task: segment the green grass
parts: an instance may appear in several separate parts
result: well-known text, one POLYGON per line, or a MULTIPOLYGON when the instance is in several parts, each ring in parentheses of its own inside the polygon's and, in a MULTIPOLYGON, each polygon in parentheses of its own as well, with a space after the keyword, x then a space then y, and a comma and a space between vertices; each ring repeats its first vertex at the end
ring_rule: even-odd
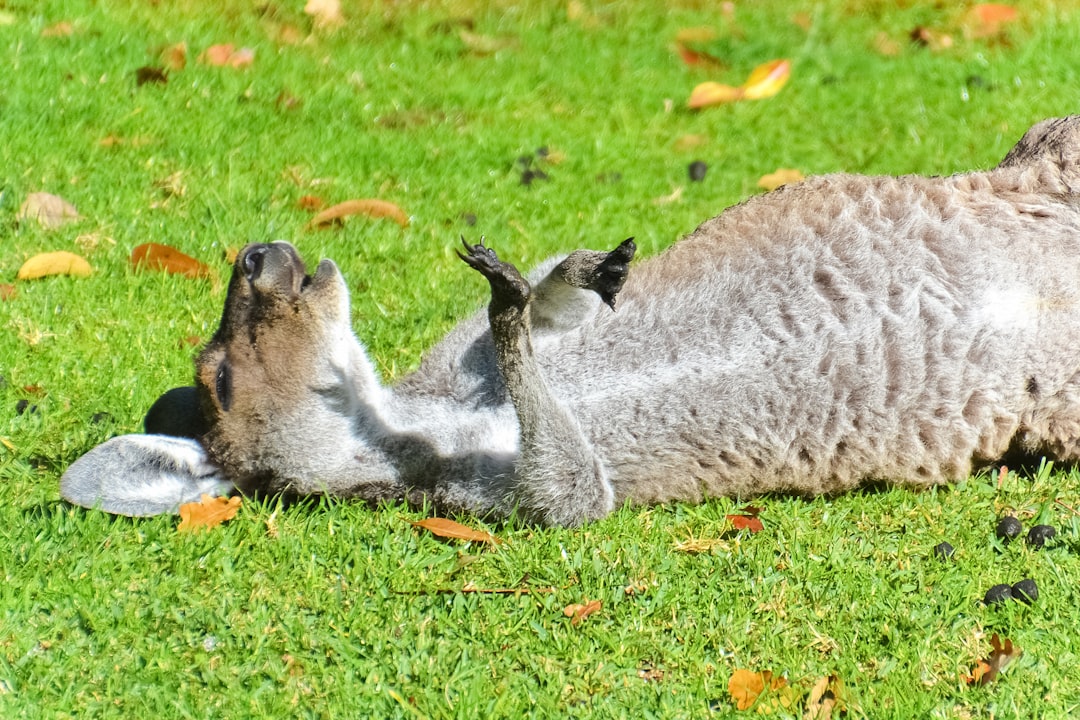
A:
MULTIPOLYGON (((406 524, 423 512, 325 501, 288 507, 248 502, 234 521, 204 535, 178 535, 174 518, 130 520, 72 508, 58 501, 57 480, 70 461, 113 434, 136 431, 156 395, 192 378, 190 337, 210 338, 225 294, 209 282, 131 271, 130 248, 147 241, 165 242, 228 272, 222 253, 250 241, 289 238, 310 261, 328 255, 339 262, 354 294, 354 323, 387 380, 401 377, 454 322, 482 305, 486 288, 452 254, 458 235, 485 236, 506 258, 524 265, 579 246, 606 247, 632 234, 649 256, 755 189, 757 178, 782 166, 807 172, 946 173, 994 165, 1030 123, 1075 111, 1080 23, 1075 3, 1031 2, 1000 39, 968 39, 958 27, 964 9, 881 0, 738 3, 734 27, 717 3, 583 2, 586 18, 569 20, 565 3, 382 3, 346 8, 349 23, 335 32, 312 32, 301 3, 170 3, 6 0, 0 11, 0 282, 16 284, 17 297, 0 302, 0 565, 0 717, 719 717, 739 715, 726 691, 733 669, 772 670, 804 692, 821 676, 842 678, 850 715, 873 717, 1069 717, 1080 699, 1080 518, 1080 476, 1076 472, 985 478, 926 493, 886 490, 825 499, 759 498, 765 530, 755 535, 724 533, 736 501, 625 510, 579 530, 539 530, 514 524, 492 528, 507 542, 495 550, 441 541, 406 524), (682 109, 692 87, 707 78, 737 84, 761 61, 792 58, 793 77, 778 97, 691 113, 682 109), (335 231, 311 232, 296 201, 305 194, 334 201, 374 196, 400 204, 413 219, 409 227, 357 218, 335 231), (993 524, 1007 510, 1058 526, 1061 540, 1049 551, 993 546, 993 524), (96 268, 93 276, 14 283, 16 268, 37 251, 82 252, 96 268), (23 198, 35 190, 59 194, 77 206, 84 219, 51 232, 14 219, 23 198), (729 65, 713 73, 683 66, 670 48, 678 28, 703 25, 720 31, 708 48, 729 65), (989 687, 968 687, 960 678, 987 652, 992 632, 1012 639, 1025 652, 989 687), (135 85, 135 71, 177 41, 188 43, 189 63, 164 84, 135 85), (979 601, 989 585, 1031 576, 1040 586, 1038 603, 986 609, 979 601), (255 64, 247 70, 206 67, 195 59, 208 45, 228 42, 256 49, 255 64), (564 158, 543 167, 551 179, 522 186, 516 160, 541 146, 564 158), (513 41, 492 55, 471 54, 458 33, 465 17, 477 34, 513 41), (948 31, 956 43, 941 53, 907 44, 916 25, 948 31), (601 599, 603 608, 574 627, 561 610, 584 599, 601 599), (953 562, 936 562, 930 549, 945 538, 958 548, 953 562), (704 182, 689 183, 686 165, 697 158, 710 165, 704 182), (901 45, 895 57, 874 50, 880 32, 901 45), (157 185, 176 172, 184 192, 169 196, 157 185), (41 30, 70 20, 70 37, 42 37, 41 30), (518 595, 461 592, 465 588, 523 588, 518 595), (696 555, 677 548, 689 538, 712 541, 696 555), (694 150, 677 149, 687 134, 706 137, 694 150), (276 41, 290 26, 308 41, 276 41), (809 32, 791 21, 797 11, 812 20, 809 32), (291 109, 276 101, 283 92, 301 101, 291 109), (680 187, 680 202, 656 204, 680 187)), ((774 715, 802 717, 800 705, 774 715)))

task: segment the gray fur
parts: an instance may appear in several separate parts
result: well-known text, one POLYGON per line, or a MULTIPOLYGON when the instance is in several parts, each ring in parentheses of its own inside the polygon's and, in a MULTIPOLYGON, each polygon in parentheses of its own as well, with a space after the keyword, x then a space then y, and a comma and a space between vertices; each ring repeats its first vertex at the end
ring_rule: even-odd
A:
MULTIPOLYGON (((237 262, 220 329, 197 361, 197 380, 209 431, 201 438, 208 458, 241 489, 386 499, 432 500, 443 509, 504 515, 516 507, 539 522, 572 525, 602 516, 626 501, 648 503, 782 491, 809 494, 843 491, 871 479, 919 487, 956 480, 1012 447, 1072 462, 1080 451, 1080 117, 1035 125, 995 170, 939 178, 830 175, 809 179, 732 207, 661 254, 630 269, 613 313, 601 300, 594 270, 604 258, 583 250, 525 280, 496 259, 476 260, 493 287, 490 309, 465 321, 427 354, 419 369, 392 388, 383 386, 349 327, 348 292, 334 264, 324 260, 309 278, 291 246, 281 243, 246 249, 237 262), (227 411, 216 395, 223 366, 232 383, 227 411)), ((76 463, 64 478, 66 488, 92 481, 85 468, 76 463)))

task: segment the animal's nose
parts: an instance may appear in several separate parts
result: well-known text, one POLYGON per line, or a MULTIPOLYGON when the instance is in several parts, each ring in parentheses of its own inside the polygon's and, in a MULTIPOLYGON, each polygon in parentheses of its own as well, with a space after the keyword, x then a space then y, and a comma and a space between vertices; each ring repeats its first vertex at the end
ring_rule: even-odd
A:
POLYGON ((262 272, 264 261, 268 248, 266 245, 258 245, 250 248, 243 258, 243 266, 245 274, 248 280, 252 282, 258 278, 262 272))

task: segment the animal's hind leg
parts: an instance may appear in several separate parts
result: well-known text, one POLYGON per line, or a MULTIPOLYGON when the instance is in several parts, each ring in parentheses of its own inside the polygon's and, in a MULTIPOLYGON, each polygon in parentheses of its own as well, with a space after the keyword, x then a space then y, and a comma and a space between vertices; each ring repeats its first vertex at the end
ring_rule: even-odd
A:
POLYGON ((515 500, 526 514, 549 525, 574 525, 607 515, 614 507, 614 492, 603 467, 574 417, 551 393, 535 360, 530 333, 530 314, 534 290, 513 266, 499 260, 494 252, 484 245, 466 245, 461 258, 489 281, 492 295, 489 307, 489 318, 498 366, 518 415, 520 432, 520 454, 515 466, 515 500))
POLYGON ((578 326, 598 308, 597 297, 614 310, 616 297, 622 288, 629 271, 629 264, 636 250, 633 238, 629 238, 609 252, 579 250, 570 254, 532 285, 531 328, 534 338, 543 334, 564 332, 578 326))

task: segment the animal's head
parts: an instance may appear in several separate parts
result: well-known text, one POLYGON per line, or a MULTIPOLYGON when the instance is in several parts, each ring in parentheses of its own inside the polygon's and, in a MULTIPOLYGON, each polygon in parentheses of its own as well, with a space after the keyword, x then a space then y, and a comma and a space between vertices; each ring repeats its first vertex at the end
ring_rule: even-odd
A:
POLYGON ((310 275, 295 249, 288 242, 248 245, 237 256, 219 329, 196 359, 196 387, 175 390, 163 396, 147 416, 147 433, 163 432, 188 439, 149 435, 124 436, 105 442, 72 465, 61 480, 61 495, 74 503, 126 514, 151 514, 170 511, 181 502, 197 499, 208 483, 234 484, 244 490, 286 491, 296 482, 307 492, 318 491, 319 483, 338 484, 354 457, 343 450, 345 438, 354 430, 357 411, 379 392, 373 369, 350 329, 348 291, 335 263, 324 259, 310 275), (167 487, 160 477, 169 476, 167 487))

